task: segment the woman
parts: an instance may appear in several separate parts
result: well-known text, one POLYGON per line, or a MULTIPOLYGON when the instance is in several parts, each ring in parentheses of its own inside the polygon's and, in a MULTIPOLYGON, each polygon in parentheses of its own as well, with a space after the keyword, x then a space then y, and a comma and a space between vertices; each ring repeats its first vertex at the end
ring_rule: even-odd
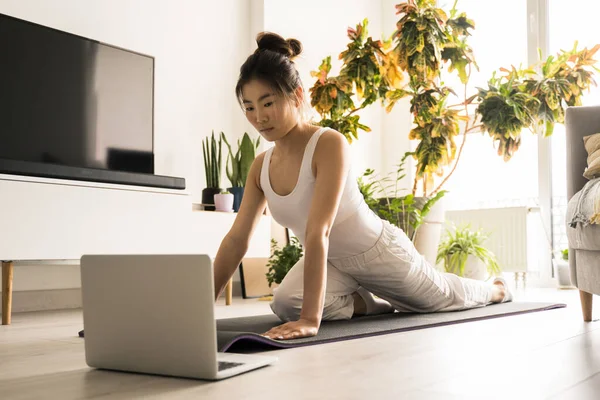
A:
POLYGON ((390 312, 430 312, 458 310, 484 306, 490 303, 512 300, 503 279, 497 277, 493 284, 462 278, 452 274, 438 272, 419 254, 403 231, 378 217, 366 204, 359 190, 356 178, 351 172, 349 144, 343 135, 332 129, 315 126, 302 117, 305 101, 303 87, 292 60, 302 52, 301 43, 294 39, 286 40, 272 32, 257 35, 258 48, 241 67, 236 93, 247 118, 265 140, 276 143, 274 147, 256 157, 248 175, 243 200, 234 224, 222 242, 215 260, 215 293, 217 299, 247 251, 250 238, 267 204, 274 219, 281 225, 291 229, 303 245, 305 255, 288 273, 275 293, 271 308, 280 319, 287 322, 268 331, 263 335, 276 339, 289 339, 316 335, 322 320, 348 319, 355 315, 376 314, 390 312))

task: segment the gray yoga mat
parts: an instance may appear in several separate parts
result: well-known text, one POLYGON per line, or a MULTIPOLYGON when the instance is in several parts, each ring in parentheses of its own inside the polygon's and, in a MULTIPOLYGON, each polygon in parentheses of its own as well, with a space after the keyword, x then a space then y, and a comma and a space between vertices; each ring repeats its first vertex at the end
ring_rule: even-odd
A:
POLYGON ((556 303, 528 302, 508 302, 510 303, 494 304, 484 307, 461 311, 420 314, 396 313, 372 316, 356 317, 349 320, 337 321, 324 321, 321 326, 317 335, 313 337, 287 340, 273 340, 259 335, 282 323, 275 315, 268 315, 234 318, 217 320, 217 335, 219 352, 238 352, 259 351, 298 347, 386 334, 494 318, 504 317, 539 311, 543 311, 566 307, 566 304, 556 303))

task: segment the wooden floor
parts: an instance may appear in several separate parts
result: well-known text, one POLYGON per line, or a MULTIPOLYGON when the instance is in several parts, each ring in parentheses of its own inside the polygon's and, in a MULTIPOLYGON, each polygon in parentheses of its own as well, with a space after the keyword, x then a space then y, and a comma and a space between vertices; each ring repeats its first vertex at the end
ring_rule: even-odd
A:
MULTIPOLYGON (((82 327, 82 310, 14 314, 12 326, 0 326, 0 399, 121 399, 144 398, 177 399, 422 399, 572 399, 600 399, 600 322, 583 323, 577 292, 546 289, 517 292, 517 300, 566 302, 568 306, 563 309, 314 346, 270 352, 280 358, 278 364, 218 382, 210 382, 94 370, 85 365, 83 340, 75 336, 82 327)), ((269 313, 268 304, 254 300, 234 299, 234 306, 217 305, 218 318, 269 313)))

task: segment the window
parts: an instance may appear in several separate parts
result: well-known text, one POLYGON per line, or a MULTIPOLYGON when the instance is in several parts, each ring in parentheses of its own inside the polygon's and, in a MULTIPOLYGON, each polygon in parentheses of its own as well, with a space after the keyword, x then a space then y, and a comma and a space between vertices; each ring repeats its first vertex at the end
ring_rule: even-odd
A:
MULTIPOLYGON (((537 138, 527 131, 523 133, 521 148, 510 161, 506 162, 499 156, 489 135, 478 132, 467 135, 465 144, 458 166, 444 188, 451 191, 446 204, 449 209, 465 209, 525 205, 536 206, 538 194, 537 138)), ((475 58, 480 70, 473 70, 469 82, 467 96, 477 93, 477 87, 486 87, 492 73, 502 67, 508 68, 527 64, 527 2, 520 0, 504 0, 501 6, 493 7, 492 13, 490 3, 474 0, 460 0, 457 5, 459 12, 466 11, 467 16, 476 23, 468 42, 473 50, 475 58)), ((444 82, 464 98, 464 86, 456 75, 442 77, 444 82)), ((450 10, 454 1, 439 1, 440 6, 445 10, 450 10)), ((457 141, 459 148, 463 139, 462 135, 457 141)))
MULTIPOLYGON (((579 41, 577 49, 590 48, 600 42, 600 31, 591 28, 597 25, 597 17, 600 10, 600 3, 596 0, 553 0, 549 2, 548 19, 548 30, 549 54, 555 54, 561 50, 572 50, 575 41, 579 41)), ((567 204, 566 173, 566 142, 565 129, 563 125, 557 125, 551 138, 552 148, 552 205, 554 250, 560 250, 568 247, 565 222, 567 204)), ((592 86, 590 92, 584 95, 582 101, 584 105, 600 104, 600 89, 592 86)), ((597 73, 596 81, 600 85, 600 77, 597 73)))

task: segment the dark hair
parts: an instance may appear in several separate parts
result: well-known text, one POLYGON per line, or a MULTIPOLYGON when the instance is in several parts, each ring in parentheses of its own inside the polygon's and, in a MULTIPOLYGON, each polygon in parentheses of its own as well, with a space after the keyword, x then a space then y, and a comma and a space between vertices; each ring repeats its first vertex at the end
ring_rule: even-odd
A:
POLYGON ((240 73, 236 87, 236 95, 241 106, 242 104, 242 92, 243 86, 251 80, 258 79, 263 81, 272 87, 275 92, 288 98, 295 99, 295 90, 299 87, 303 87, 299 75, 292 60, 302 52, 302 45, 297 39, 285 39, 277 34, 269 32, 263 32, 258 34, 256 39, 258 47, 256 51, 248 57, 240 69, 240 73))

